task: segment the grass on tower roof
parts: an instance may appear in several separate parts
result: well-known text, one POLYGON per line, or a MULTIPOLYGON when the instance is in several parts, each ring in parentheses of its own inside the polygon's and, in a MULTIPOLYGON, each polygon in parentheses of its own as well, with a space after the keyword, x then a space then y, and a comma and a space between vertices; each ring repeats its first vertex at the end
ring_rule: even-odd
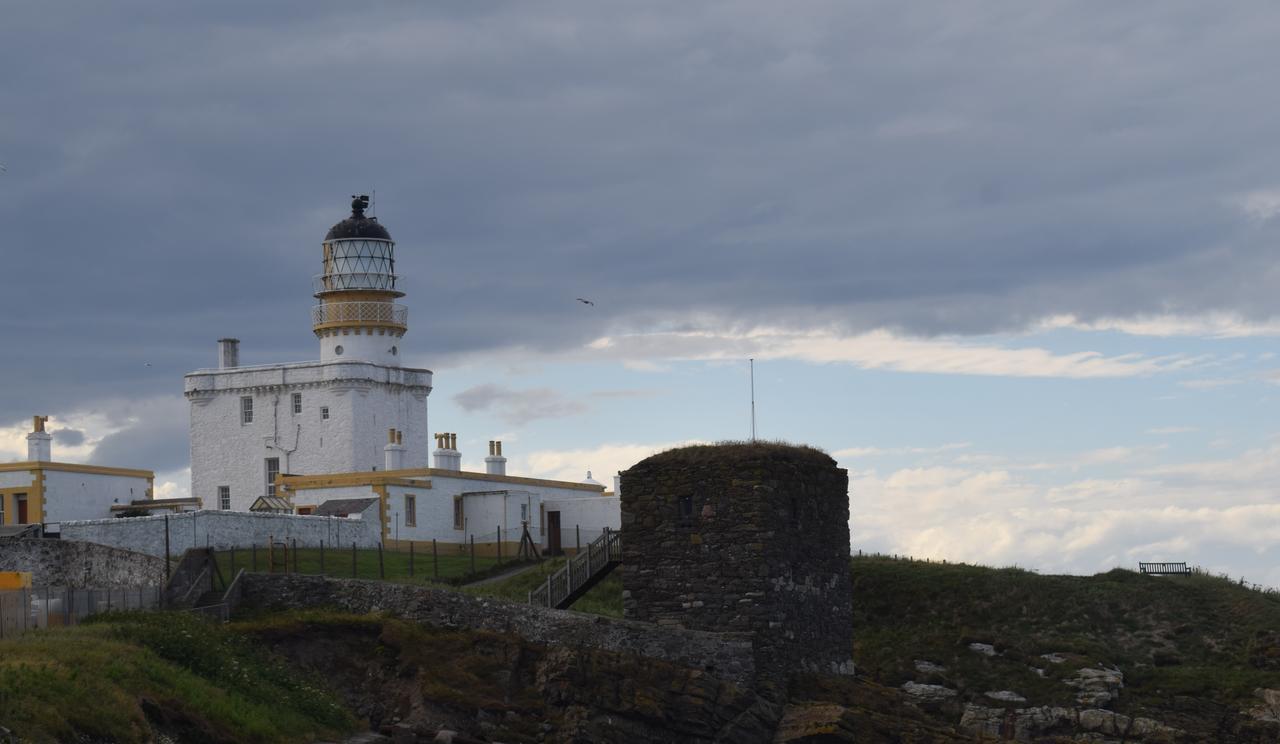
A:
POLYGON ((678 447, 655 454, 634 465, 631 469, 661 466, 697 466, 728 462, 761 462, 765 461, 792 464, 811 464, 831 467, 837 463, 826 452, 810 445, 796 444, 780 440, 767 440, 744 441, 728 440, 709 444, 697 444, 678 447))

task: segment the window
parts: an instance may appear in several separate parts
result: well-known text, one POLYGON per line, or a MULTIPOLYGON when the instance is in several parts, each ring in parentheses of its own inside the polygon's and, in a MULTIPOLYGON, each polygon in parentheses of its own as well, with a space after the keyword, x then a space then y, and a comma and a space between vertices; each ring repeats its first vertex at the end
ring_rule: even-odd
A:
POLYGON ((241 412, 241 418, 242 424, 248 424, 253 422, 253 398, 250 396, 245 396, 240 399, 241 404, 240 408, 241 412))
POLYGON ((217 488, 219 509, 224 510, 231 510, 230 490, 229 486, 224 485, 217 488))
POLYGON ((329 409, 326 405, 320 408, 320 416, 322 420, 327 420, 330 418, 329 409))
POLYGON ((460 530, 465 528, 465 519, 463 505, 463 500, 461 496, 454 496, 454 529, 458 529, 460 530))
POLYGON ((678 497, 678 520, 681 525, 691 525, 693 512, 692 497, 688 495, 678 497))
POLYGON ((295 415, 302 413, 302 395, 299 391, 292 394, 292 408, 295 415))
POLYGON ((4 524, 5 505, 6 497, 4 493, 0 493, 0 525, 4 524))
POLYGON ((416 526, 416 497, 413 495, 405 495, 404 500, 405 525, 409 527, 416 526))
POLYGON ((276 495, 276 479, 279 474, 279 458, 265 458, 265 465, 266 489, 266 496, 273 497, 276 495))

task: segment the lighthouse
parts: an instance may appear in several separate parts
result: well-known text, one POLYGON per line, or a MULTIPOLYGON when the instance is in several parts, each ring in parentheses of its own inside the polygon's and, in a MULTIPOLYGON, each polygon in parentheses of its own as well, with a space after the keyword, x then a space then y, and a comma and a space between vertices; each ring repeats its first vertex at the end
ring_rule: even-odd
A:
POLYGON ((408 468, 427 468, 430 454, 427 402, 432 386, 432 371, 404 366, 402 342, 408 327, 408 309, 397 301, 405 295, 397 286, 394 242, 386 226, 366 214, 370 199, 362 195, 353 197, 350 215, 332 226, 320 243, 320 272, 312 276, 311 330, 319 341, 319 360, 242 366, 239 339, 228 337, 218 340, 217 367, 189 372, 184 379, 185 395, 190 405, 192 496, 201 499, 205 509, 247 510, 260 503, 271 509, 287 510, 289 494, 278 492, 278 478, 284 474, 317 475, 385 470, 387 432, 395 431, 396 463, 408 468))
POLYGON ((400 340, 407 330, 407 308, 394 301, 405 294, 396 288, 395 244, 386 228, 374 218, 364 215, 369 205, 369 196, 353 196, 351 216, 333 226, 323 240, 322 272, 313 278, 314 297, 319 301, 312 311, 313 331, 321 343, 320 358, 322 362, 358 359, 389 366, 399 366, 400 340))

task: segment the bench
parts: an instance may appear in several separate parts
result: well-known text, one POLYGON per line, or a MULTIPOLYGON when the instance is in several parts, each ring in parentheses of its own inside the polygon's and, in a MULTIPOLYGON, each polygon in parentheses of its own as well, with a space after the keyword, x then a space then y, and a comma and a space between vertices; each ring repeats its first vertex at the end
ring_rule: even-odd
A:
POLYGON ((1139 562, 1139 569, 1142 574, 1165 575, 1187 575, 1192 573, 1192 570, 1188 568, 1186 563, 1177 563, 1139 562))

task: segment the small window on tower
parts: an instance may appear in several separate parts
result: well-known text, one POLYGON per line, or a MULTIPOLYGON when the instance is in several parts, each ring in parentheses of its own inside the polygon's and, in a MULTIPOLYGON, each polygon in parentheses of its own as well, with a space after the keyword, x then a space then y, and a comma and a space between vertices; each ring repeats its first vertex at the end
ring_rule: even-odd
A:
POLYGON ((692 521, 693 510, 692 497, 688 495, 678 497, 678 520, 681 525, 689 525, 692 521))
POLYGON ((242 424, 249 424, 253 422, 253 398, 250 396, 245 396, 240 399, 241 405, 240 409, 241 413, 241 418, 242 424))
POLYGON ((292 407, 294 415, 302 413, 302 394, 298 392, 292 393, 292 407))
POLYGON ((416 496, 405 494, 404 500, 405 525, 409 527, 416 526, 416 496))
POLYGON ((218 486, 218 497, 219 509, 224 510, 231 510, 230 486, 218 486))
POLYGON ((320 416, 322 420, 328 420, 330 417, 329 408, 326 406, 320 408, 320 416))

